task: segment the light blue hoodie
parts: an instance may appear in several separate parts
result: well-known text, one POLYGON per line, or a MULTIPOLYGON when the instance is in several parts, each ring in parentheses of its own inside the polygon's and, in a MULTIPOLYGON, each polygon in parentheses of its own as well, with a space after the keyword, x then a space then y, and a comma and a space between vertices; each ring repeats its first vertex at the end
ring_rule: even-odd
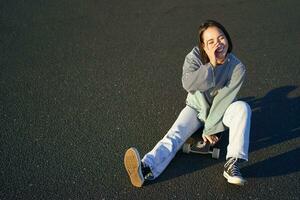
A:
POLYGON ((200 59, 199 47, 194 47, 192 51, 186 56, 183 66, 182 83, 184 88, 188 93, 186 101, 187 105, 195 109, 198 113, 198 117, 204 124, 203 135, 211 135, 225 130, 226 128, 222 122, 223 115, 228 107, 235 99, 237 94, 241 87, 245 77, 245 67, 238 58, 236 58, 231 52, 227 56, 224 64, 213 67, 211 63, 203 64, 200 59))

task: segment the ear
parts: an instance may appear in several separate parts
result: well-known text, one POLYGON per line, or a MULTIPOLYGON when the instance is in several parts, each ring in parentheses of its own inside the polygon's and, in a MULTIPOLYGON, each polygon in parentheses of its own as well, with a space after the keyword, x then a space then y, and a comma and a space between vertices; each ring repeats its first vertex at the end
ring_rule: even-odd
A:
POLYGON ((200 42, 199 45, 203 50, 205 47, 204 43, 202 42, 200 42))
POLYGON ((200 45, 203 49, 205 46, 204 42, 200 42, 200 45))

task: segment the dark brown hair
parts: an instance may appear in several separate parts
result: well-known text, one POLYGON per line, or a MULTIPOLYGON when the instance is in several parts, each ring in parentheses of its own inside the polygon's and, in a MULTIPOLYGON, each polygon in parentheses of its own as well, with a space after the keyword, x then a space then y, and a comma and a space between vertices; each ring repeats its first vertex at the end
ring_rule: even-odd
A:
POLYGON ((224 26, 217 22, 213 20, 206 20, 205 22, 201 24, 198 30, 199 47, 201 58, 200 58, 203 64, 205 64, 209 62, 210 61, 208 56, 206 53, 203 48, 204 45, 203 36, 204 31, 208 29, 210 27, 216 27, 220 29, 224 34, 228 42, 228 49, 227 53, 229 53, 232 51, 233 47, 231 39, 228 33, 224 27, 224 26))

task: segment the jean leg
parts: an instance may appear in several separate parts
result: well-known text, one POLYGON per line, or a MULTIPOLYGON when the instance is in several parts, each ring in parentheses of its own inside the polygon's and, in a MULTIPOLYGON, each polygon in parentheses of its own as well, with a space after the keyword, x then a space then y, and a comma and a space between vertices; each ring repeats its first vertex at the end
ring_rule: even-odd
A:
POLYGON ((229 143, 227 147, 227 153, 226 158, 233 157, 240 158, 246 160, 248 160, 249 138, 250 133, 251 117, 251 110, 250 106, 246 103, 242 101, 236 101, 229 106, 225 112, 223 119, 223 123, 228 127, 229 127, 229 143))
POLYGON ((154 177, 155 178, 159 176, 169 164, 183 144, 191 135, 201 127, 201 122, 197 116, 198 112, 187 105, 181 112, 175 122, 171 128, 167 133, 156 145, 150 152, 146 154, 142 160, 146 165, 150 167, 154 177))

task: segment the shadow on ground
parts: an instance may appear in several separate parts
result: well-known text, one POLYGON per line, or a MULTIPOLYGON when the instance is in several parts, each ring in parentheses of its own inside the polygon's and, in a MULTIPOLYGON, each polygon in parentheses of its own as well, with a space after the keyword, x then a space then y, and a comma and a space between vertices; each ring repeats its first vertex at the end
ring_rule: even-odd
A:
MULTIPOLYGON (((265 148, 272 146, 275 148, 281 148, 275 145, 300 137, 300 97, 289 97, 290 93, 297 89, 297 86, 284 86, 271 90, 263 98, 248 97, 240 99, 247 102, 248 102, 252 109, 252 118, 250 144, 250 153, 265 148)), ((180 151, 173 160, 165 171, 160 177, 150 184, 157 182, 161 182, 200 170, 212 165, 222 162, 224 162, 226 153, 226 146, 228 142, 227 132, 224 132, 220 146, 221 150, 221 155, 219 160, 215 160, 206 155, 202 156, 193 154, 184 154, 180 151)), ((298 148, 273 157, 266 157, 262 160, 244 168, 243 171, 246 177, 268 177, 273 176, 286 175, 300 170, 300 162, 296 159, 300 152, 300 148, 298 148)), ((194 134, 201 135, 201 129, 194 134)))

